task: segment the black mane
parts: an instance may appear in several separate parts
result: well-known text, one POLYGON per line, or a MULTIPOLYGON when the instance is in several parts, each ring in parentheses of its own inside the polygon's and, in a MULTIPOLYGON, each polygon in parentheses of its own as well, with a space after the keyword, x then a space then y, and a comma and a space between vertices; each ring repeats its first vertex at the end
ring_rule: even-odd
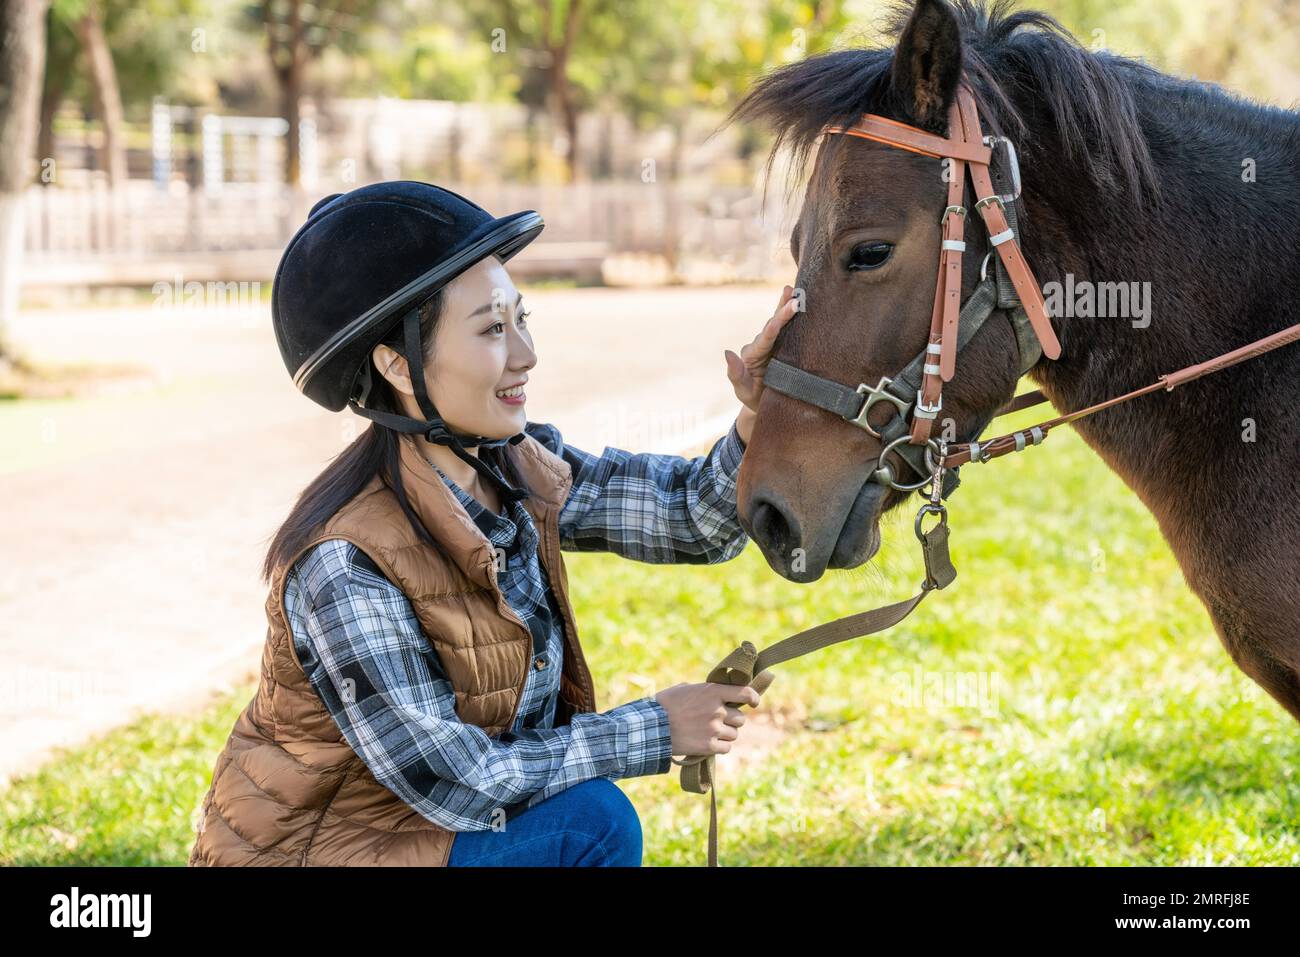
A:
MULTIPOLYGON (((1057 148, 1104 193, 1124 193, 1135 206, 1158 197, 1158 173, 1139 121, 1139 109, 1131 85, 1136 80, 1166 85, 1171 79, 1141 62, 1108 53, 1094 53, 1081 46, 1055 18, 1038 11, 1012 11, 1011 0, 948 0, 961 28, 965 68, 972 83, 982 118, 992 131, 1007 136, 1020 145, 1034 120, 1052 125, 1057 148), (1041 115, 1028 118, 1015 103, 1031 102, 1041 115)), ((791 149, 797 170, 805 167, 825 125, 851 125, 863 112, 907 119, 889 86, 893 45, 884 49, 853 49, 826 53, 777 69, 760 80, 731 113, 726 121, 758 121, 776 133, 766 172, 783 146, 791 149)), ((896 40, 913 8, 910 1, 893 4, 885 33, 896 40)), ((1214 96, 1207 85, 1176 80, 1187 87, 1192 98, 1214 96)))

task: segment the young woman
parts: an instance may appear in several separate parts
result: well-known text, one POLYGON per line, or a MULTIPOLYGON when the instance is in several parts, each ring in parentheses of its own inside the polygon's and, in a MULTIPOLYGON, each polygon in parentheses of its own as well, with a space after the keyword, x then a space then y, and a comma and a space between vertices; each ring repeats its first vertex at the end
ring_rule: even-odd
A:
POLYGON ((285 364, 301 392, 333 411, 347 406, 373 423, 309 485, 272 541, 266 560, 268 631, 258 692, 241 715, 216 763, 190 864, 640 865, 643 841, 637 812, 612 779, 669 772, 672 755, 728 753, 746 719, 739 706, 760 704, 755 688, 688 682, 599 713, 573 615, 561 550, 605 550, 643 562, 713 563, 733 559, 748 542, 736 515, 735 480, 775 336, 796 310, 790 289, 756 340, 726 361, 743 412, 708 454, 692 459, 607 449, 598 457, 565 444, 555 426, 526 421, 524 386, 537 359, 521 298, 503 264, 542 230, 542 219, 531 211, 496 219, 461 196, 428 184, 400 181, 368 186, 321 200, 285 250, 273 285, 273 322, 285 364))

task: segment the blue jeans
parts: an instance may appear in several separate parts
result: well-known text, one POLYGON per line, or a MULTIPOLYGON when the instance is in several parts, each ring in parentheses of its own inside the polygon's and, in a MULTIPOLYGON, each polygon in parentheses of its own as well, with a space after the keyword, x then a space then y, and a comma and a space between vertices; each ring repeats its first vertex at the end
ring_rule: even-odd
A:
POLYGON ((453 842, 447 866, 641 866, 642 834, 640 821, 634 806, 623 792, 610 778, 596 778, 574 785, 528 809, 506 822, 502 830, 457 832, 453 842))

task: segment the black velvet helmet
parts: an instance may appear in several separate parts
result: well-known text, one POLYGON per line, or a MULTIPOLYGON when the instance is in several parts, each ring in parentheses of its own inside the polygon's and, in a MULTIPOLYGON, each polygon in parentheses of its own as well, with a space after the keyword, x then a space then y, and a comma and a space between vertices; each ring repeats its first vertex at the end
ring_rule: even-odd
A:
POLYGON ((447 445, 513 500, 527 495, 507 484, 464 446, 494 447, 523 440, 523 432, 504 440, 460 434, 448 428, 427 395, 419 346, 419 307, 436 292, 478 262, 493 254, 504 263, 535 238, 545 226, 540 214, 525 210, 498 219, 457 193, 417 181, 389 181, 328 196, 316 203, 285 249, 276 271, 272 291, 272 321, 281 355, 297 389, 332 412, 347 408, 396 431, 423 434, 430 441, 447 445), (371 352, 400 322, 405 324, 402 354, 408 359, 416 399, 426 421, 364 407, 371 389, 371 352))

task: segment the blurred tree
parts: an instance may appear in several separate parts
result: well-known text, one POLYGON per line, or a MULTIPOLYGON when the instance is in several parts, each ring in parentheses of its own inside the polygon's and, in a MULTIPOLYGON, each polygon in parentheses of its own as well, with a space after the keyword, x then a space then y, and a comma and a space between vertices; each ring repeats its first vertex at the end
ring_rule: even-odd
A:
MULTIPOLYGON (((681 162, 680 150, 686 121, 701 108, 723 111, 736 101, 764 70, 827 50, 843 35, 850 21, 840 0, 717 0, 705 5, 684 0, 640 0, 645 12, 633 28, 601 45, 610 52, 596 72, 619 105, 644 128, 666 124, 674 131, 674 151, 669 163, 669 175, 677 175, 681 162)), ((609 24, 611 31, 622 26, 609 24)))
POLYGON ((405 99, 430 99, 464 102, 484 102, 513 99, 517 91, 515 85, 496 82, 491 70, 492 53, 487 42, 480 42, 473 28, 463 21, 462 8, 441 1, 403 6, 401 22, 373 40, 369 56, 351 61, 351 77, 342 85, 354 95, 371 96, 379 89, 390 95, 405 99))
POLYGON ((123 106, 114 63, 105 35, 100 0, 55 0, 56 10, 62 9, 71 17, 85 61, 90 79, 96 114, 101 124, 103 139, 101 154, 101 168, 106 172, 109 188, 120 186, 127 179, 126 154, 123 139, 123 106))
POLYGON ((1300 6, 1292 0, 1255 0, 1248 4, 1223 4, 1205 0, 1148 0, 1140 5, 1127 0, 1033 0, 1028 5, 1055 15, 1084 45, 1094 50, 1108 49, 1121 54, 1145 59, 1161 70, 1213 82, 1257 98, 1285 103, 1294 102, 1300 89, 1300 64, 1295 61, 1296 34, 1300 27, 1300 6))
POLYGON ((256 15, 264 26, 272 68, 279 86, 282 115, 289 124, 286 140, 286 182, 297 188, 300 183, 300 151, 301 101, 304 90, 306 68, 327 48, 337 48, 348 55, 357 55, 364 24, 376 14, 379 4, 373 0, 264 0, 255 7, 247 8, 249 16, 256 15))
MULTIPOLYGON (((103 125, 104 139, 100 165, 113 185, 126 179, 126 145, 122 130, 122 119, 132 111, 145 115, 154 97, 173 90, 182 73, 193 68, 192 45, 193 17, 208 6, 200 0, 53 0, 49 15, 37 158, 54 158, 53 121, 61 105, 70 98, 87 106, 103 125)), ((43 185, 54 185, 53 177, 42 178, 43 185)))
POLYGON ((692 107, 725 105, 762 67, 774 65, 787 49, 815 52, 828 47, 835 34, 846 22, 839 0, 715 0, 703 4, 687 0, 491 0, 472 0, 463 7, 478 28, 479 39, 504 56, 497 59, 515 79, 516 96, 526 106, 548 110, 558 131, 570 179, 578 168, 578 114, 598 103, 631 116, 643 128, 667 123, 679 131, 692 107))
MULTIPOLYGON (((47 162, 55 158, 54 117, 77 80, 75 72, 79 48, 78 40, 52 3, 47 16, 46 51, 39 117, 39 124, 36 151, 37 160, 46 170, 51 169, 47 162)), ((56 175, 41 175, 38 179, 42 186, 53 187, 56 183, 56 175)))
POLYGON ((594 22, 621 15, 627 5, 609 0, 481 0, 467 4, 466 8, 479 29, 479 35, 494 53, 502 53, 518 70, 517 94, 522 104, 534 110, 544 105, 561 137, 558 146, 568 178, 573 179, 577 171, 578 116, 585 103, 583 92, 573 81, 570 72, 575 56, 584 52, 581 41, 594 22))
POLYGON ((0 146, 0 249, 0 361, 10 361, 4 334, 16 310, 19 290, 19 269, 24 245, 23 194, 31 179, 33 146, 35 138, 41 81, 44 65, 46 18, 49 0, 5 0, 0 5, 0 146))
POLYGON ((691 103, 726 109, 736 102, 764 71, 856 40, 854 21, 840 0, 720 0, 695 7, 696 22, 691 32, 695 37, 690 77, 689 95, 691 103))

